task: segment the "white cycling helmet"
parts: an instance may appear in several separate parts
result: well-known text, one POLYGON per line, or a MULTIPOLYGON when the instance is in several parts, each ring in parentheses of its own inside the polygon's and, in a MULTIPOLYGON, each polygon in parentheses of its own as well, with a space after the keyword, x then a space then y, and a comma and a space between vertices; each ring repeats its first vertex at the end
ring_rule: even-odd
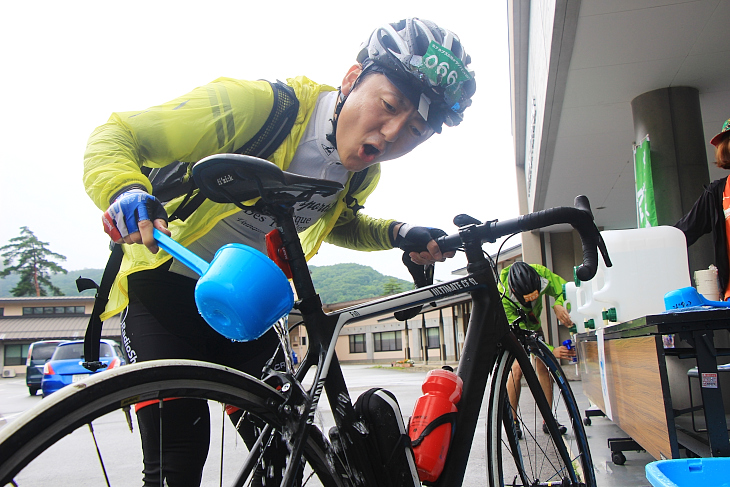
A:
POLYGON ((363 44, 356 60, 363 65, 363 74, 373 71, 382 73, 408 97, 423 117, 436 132, 440 132, 441 125, 454 126, 461 122, 464 110, 471 104, 471 97, 475 91, 474 73, 469 71, 467 67, 471 59, 464 49, 458 37, 453 32, 439 27, 431 21, 415 18, 411 18, 376 28, 363 44))

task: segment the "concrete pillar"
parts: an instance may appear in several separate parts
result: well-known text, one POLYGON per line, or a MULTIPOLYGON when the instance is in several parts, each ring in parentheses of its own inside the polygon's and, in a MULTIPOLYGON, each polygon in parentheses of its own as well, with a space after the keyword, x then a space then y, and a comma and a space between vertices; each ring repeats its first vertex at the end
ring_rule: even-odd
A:
MULTIPOLYGON (((650 139, 652 171, 658 222, 661 225, 672 225, 688 212, 709 181, 709 174, 698 89, 690 87, 672 87, 650 91, 636 97, 631 101, 636 144, 648 134, 650 139)), ((690 270, 706 269, 713 261, 713 247, 710 235, 706 235, 688 249, 690 270)))
POLYGON ((404 359, 407 360, 411 359, 410 337, 408 321, 404 321, 404 329, 403 346, 405 354, 404 359))
POLYGON ((447 351, 445 337, 444 323, 443 314, 443 310, 439 308, 439 315, 438 319, 439 331, 440 355, 441 363, 445 363, 447 359, 447 351))
POLYGON ((428 345, 427 329, 426 324, 426 318, 425 313, 421 313, 421 326, 420 330, 421 340, 421 354, 423 362, 427 364, 429 360, 428 345))
POLYGON ((366 348, 366 356, 367 362, 374 362, 374 335, 372 332, 368 332, 365 334, 366 348))

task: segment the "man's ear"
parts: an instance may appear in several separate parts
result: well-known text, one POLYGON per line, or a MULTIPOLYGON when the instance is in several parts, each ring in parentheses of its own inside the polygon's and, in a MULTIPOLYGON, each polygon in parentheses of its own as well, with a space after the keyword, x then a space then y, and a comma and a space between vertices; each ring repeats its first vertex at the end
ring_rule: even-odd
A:
POLYGON ((341 89, 343 95, 348 96, 352 90, 356 81, 360 75, 362 71, 362 67, 360 64, 356 64, 350 67, 342 82, 341 89))

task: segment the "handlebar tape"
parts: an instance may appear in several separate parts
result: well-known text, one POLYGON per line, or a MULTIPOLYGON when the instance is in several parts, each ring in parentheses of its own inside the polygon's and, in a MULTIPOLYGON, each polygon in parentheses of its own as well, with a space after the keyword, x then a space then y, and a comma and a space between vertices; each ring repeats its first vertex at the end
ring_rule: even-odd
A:
MULTIPOLYGON (((594 222, 588 198, 582 195, 577 196, 574 203, 576 207, 559 207, 543 210, 500 222, 496 221, 487 222, 473 227, 482 242, 494 242, 497 238, 514 233, 534 230, 556 224, 568 223, 579 233, 582 242, 583 252, 583 262, 576 272, 577 277, 583 281, 589 280, 596 274, 598 262, 597 250, 600 249, 607 267, 612 266, 606 247, 594 222)), ((443 252, 456 249, 463 245, 461 232, 460 234, 447 236, 437 239, 437 243, 443 252)))

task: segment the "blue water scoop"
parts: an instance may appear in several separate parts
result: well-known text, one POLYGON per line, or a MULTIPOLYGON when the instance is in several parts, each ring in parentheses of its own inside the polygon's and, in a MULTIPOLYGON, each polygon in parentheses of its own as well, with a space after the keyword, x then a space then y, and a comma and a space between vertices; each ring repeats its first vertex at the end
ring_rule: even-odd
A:
POLYGON ((691 308, 705 306, 723 308, 730 308, 730 302, 722 301, 712 301, 707 299, 703 296, 693 287, 686 287, 671 291, 665 294, 664 299, 665 305, 665 309, 669 311, 685 308, 691 308))
POLYGON ((285 275, 274 262, 261 252, 248 246, 236 243, 223 246, 216 253, 210 264, 165 234, 155 229, 154 237, 160 247, 201 276, 195 288, 195 299, 199 312, 210 326, 223 336, 238 341, 247 341, 259 338, 279 319, 290 312, 294 302, 293 292, 285 275))

